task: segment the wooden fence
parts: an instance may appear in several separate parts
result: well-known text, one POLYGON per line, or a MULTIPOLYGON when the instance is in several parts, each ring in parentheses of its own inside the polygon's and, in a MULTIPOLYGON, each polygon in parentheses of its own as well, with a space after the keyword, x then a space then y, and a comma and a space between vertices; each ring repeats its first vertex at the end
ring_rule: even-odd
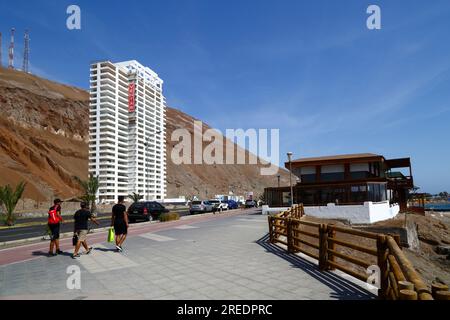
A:
POLYGON ((395 236, 375 233, 329 224, 311 222, 303 220, 304 210, 303 205, 296 205, 288 210, 276 215, 268 217, 269 229, 269 237, 271 244, 280 243, 286 246, 289 253, 302 253, 317 260, 319 269, 323 271, 337 269, 365 282, 370 278, 367 270, 376 270, 372 266, 377 266, 380 274, 378 295, 379 299, 398 300, 431 300, 435 299, 450 300, 450 292, 445 284, 433 284, 431 289, 426 285, 402 251, 399 245, 399 237, 395 236), (355 256, 354 252, 360 252, 359 256, 366 256, 365 260, 355 256), (372 246, 364 245, 360 243, 372 243, 372 246))

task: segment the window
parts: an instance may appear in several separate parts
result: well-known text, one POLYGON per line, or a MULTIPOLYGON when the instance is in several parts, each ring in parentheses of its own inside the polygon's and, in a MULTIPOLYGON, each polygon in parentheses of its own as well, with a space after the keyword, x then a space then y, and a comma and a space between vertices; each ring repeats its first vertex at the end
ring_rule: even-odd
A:
POLYGON ((386 184, 374 184, 374 183, 368 185, 368 201, 376 202, 385 201, 386 199, 386 184))
POLYGON ((344 165, 331 165, 327 166, 322 166, 321 169, 321 173, 320 177, 321 181, 327 182, 332 181, 341 181, 345 179, 345 172, 344 165))
POLYGON ((345 198, 346 192, 345 188, 325 188, 321 190, 321 201, 319 201, 323 204, 334 203, 345 203, 345 198))
POLYGON ((350 201, 353 202, 358 203, 367 201, 367 187, 364 185, 355 186, 351 186, 350 201))

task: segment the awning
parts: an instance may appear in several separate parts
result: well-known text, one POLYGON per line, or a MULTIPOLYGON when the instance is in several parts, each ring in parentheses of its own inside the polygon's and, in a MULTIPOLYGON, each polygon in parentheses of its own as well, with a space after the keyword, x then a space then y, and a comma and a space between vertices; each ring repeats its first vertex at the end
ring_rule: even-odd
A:
POLYGON ((396 159, 390 159, 385 161, 385 164, 390 168, 403 168, 410 167, 411 165, 411 163, 410 158, 400 158, 396 159))

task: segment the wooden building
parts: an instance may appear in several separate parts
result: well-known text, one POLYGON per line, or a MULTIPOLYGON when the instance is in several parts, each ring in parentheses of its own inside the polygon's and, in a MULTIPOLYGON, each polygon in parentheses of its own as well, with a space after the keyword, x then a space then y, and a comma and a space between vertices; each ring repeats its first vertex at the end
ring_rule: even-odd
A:
MULTIPOLYGON (((342 205, 347 204, 362 204, 368 201, 377 202, 388 201, 400 204, 400 210, 406 210, 409 192, 414 186, 410 158, 392 159, 386 159, 381 155, 367 153, 365 154, 355 154, 308 158, 299 159, 291 161, 292 172, 297 178, 297 182, 293 183, 294 203, 302 203, 306 206, 310 205, 319 206, 333 203, 342 205), (402 172, 395 169, 403 168, 402 172)), ((290 186, 275 188, 265 188, 265 197, 267 204, 271 207, 290 206, 290 186)), ((290 166, 288 161, 285 166, 288 170, 290 166)))

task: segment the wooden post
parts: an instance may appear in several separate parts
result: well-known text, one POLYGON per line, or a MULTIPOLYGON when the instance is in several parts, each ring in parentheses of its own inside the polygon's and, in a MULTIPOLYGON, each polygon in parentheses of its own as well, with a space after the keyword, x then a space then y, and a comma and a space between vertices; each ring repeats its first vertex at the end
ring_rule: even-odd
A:
POLYGON ((286 218, 286 231, 287 237, 288 251, 289 253, 293 253, 294 251, 293 245, 292 230, 292 223, 291 218, 286 218))
POLYGON ((400 242, 400 235, 398 234, 393 234, 393 237, 400 249, 402 248, 400 242))
MULTIPOLYGON (((298 248, 300 245, 299 241, 297 239, 293 239, 294 246, 298 248)), ((299 229, 300 228, 300 224, 297 222, 294 224, 293 222, 293 227, 295 227, 295 229, 299 229)), ((293 231, 293 235, 297 238, 299 238, 299 234, 297 230, 293 231)), ((294 252, 298 252, 298 249, 294 248, 294 252)))
MULTIPOLYGON (((335 239, 336 237, 336 232, 332 227, 332 225, 327 227, 327 249, 329 249, 335 251, 335 247, 336 247, 335 243, 330 241, 331 239, 335 239)), ((335 262, 335 256, 333 255, 328 255, 327 258, 327 269, 330 270, 334 270, 335 268, 329 265, 328 262, 328 261, 335 262)))
POLYGON ((450 301, 450 291, 437 291, 435 294, 435 299, 438 300, 445 300, 450 301))
POLYGON ((430 288, 427 286, 414 268, 410 261, 408 260, 402 251, 397 245, 395 241, 392 237, 388 236, 386 238, 386 243, 388 247, 391 254, 394 255, 406 279, 414 284, 415 290, 418 292, 420 300, 427 300, 432 299, 431 292, 430 288))
POLYGON ((387 298, 387 293, 389 285, 389 281, 387 271, 388 268, 387 255, 386 236, 380 234, 377 238, 377 263, 380 270, 380 288, 378 291, 378 297, 383 300, 387 298))
POLYGON ((321 224, 319 227, 319 269, 322 271, 327 270, 328 264, 328 226, 325 224, 321 224))
POLYGON ((443 291, 448 291, 448 289, 449 289, 447 285, 440 283, 433 283, 432 286, 432 295, 435 299, 436 292, 443 291))
POLYGON ((410 282, 406 281, 398 281, 398 286, 399 290, 414 290, 414 284, 410 282))
POLYGON ((268 218, 269 230, 269 239, 270 243, 274 244, 273 231, 273 220, 271 216, 269 214, 268 218))
POLYGON ((412 290, 400 290, 399 295, 399 299, 402 300, 416 300, 418 299, 417 292, 416 292, 412 290))

